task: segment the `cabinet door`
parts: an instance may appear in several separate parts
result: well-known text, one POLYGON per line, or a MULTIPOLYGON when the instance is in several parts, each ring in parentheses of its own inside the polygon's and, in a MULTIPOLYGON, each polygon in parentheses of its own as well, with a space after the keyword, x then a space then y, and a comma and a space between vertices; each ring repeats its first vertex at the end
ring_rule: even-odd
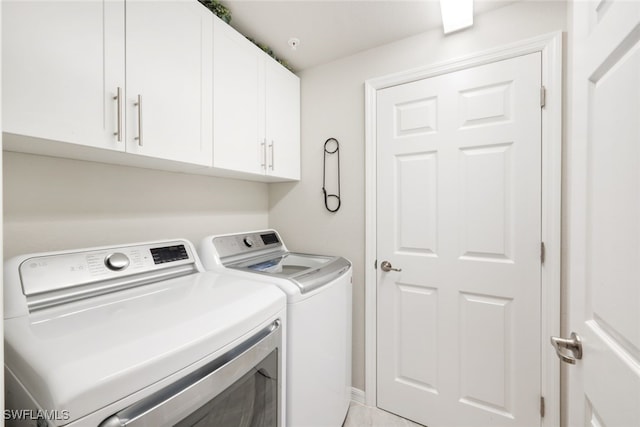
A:
POLYGON ((264 134, 264 54, 252 43, 239 33, 218 18, 214 18, 214 74, 213 167, 256 174, 264 174, 266 165, 266 150, 264 134))
POLYGON ((114 99, 118 87, 124 90, 124 1, 10 1, 2 1, 2 48, 3 124, 5 132, 33 137, 124 151, 124 139, 118 143, 118 102, 114 99))
POLYGON ((274 177, 279 178, 300 180, 300 87, 299 78, 270 58, 266 58, 266 131, 268 154, 268 163, 267 174, 274 177))
POLYGON ((211 165, 212 129, 212 33, 213 17, 210 11, 195 0, 176 0, 157 2, 133 0, 126 2, 126 72, 127 80, 126 117, 128 122, 127 151, 148 156, 202 165, 211 165))

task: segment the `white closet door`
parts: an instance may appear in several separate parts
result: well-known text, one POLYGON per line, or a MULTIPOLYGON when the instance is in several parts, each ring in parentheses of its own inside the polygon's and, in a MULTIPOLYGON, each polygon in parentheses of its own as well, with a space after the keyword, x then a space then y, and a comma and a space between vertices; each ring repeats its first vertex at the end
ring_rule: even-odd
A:
POLYGON ((378 407, 431 427, 482 426, 510 426, 529 427, 540 425, 541 341, 541 263, 540 259, 541 217, 541 54, 536 53, 384 89, 378 92, 377 105, 377 176, 378 343, 377 356, 378 407), (382 271, 383 260, 402 271, 382 271))

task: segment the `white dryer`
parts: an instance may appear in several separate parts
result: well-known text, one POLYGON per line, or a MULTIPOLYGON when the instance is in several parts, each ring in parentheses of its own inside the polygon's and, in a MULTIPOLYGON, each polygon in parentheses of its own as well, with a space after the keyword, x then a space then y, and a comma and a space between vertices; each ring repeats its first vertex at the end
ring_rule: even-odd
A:
POLYGON ((204 271, 191 244, 184 239, 20 256, 5 263, 4 300, 5 383, 7 425, 104 427, 140 425, 157 426, 284 426, 284 390, 286 297, 277 287, 246 279, 204 271))
POLYGON ((241 277, 258 279, 270 284, 277 284, 287 295, 287 425, 293 427, 338 427, 343 424, 351 398, 352 272, 351 262, 341 257, 302 254, 289 252, 276 231, 266 230, 237 234, 210 236, 201 241, 199 254, 205 268, 241 277))

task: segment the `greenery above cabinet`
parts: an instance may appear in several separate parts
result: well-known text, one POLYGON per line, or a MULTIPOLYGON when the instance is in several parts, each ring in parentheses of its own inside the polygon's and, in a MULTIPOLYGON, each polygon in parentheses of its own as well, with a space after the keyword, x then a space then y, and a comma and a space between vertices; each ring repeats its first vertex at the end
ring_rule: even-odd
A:
MULTIPOLYGON (((230 10, 218 0, 199 0, 200 2, 219 18, 227 24, 231 25, 232 15, 230 10)), ((287 61, 282 58, 277 57, 274 51, 269 46, 247 36, 248 41, 249 40, 287 69, 291 71, 292 70, 287 61)))

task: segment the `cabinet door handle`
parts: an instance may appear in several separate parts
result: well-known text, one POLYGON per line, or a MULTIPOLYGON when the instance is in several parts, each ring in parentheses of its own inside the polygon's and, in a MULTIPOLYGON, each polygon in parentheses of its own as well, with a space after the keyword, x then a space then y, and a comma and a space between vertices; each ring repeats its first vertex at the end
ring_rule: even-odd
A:
POLYGON ((261 167, 266 170, 267 164, 267 154, 266 143, 266 139, 263 139, 263 140, 260 145, 261 145, 262 149, 263 160, 261 164, 261 167))
POLYGON ((138 135, 134 139, 138 141, 138 145, 142 147, 143 145, 143 126, 142 103, 142 97, 139 93, 137 96, 137 102, 133 105, 138 107, 138 135))
POLYGON ((274 146, 275 144, 273 140, 272 140, 270 145, 271 157, 271 158, 270 168, 273 172, 275 164, 274 151, 274 146))
POLYGON ((117 92, 113 99, 117 101, 117 129, 114 133, 114 137, 116 135, 118 143, 122 141, 122 88, 117 86, 117 92))

